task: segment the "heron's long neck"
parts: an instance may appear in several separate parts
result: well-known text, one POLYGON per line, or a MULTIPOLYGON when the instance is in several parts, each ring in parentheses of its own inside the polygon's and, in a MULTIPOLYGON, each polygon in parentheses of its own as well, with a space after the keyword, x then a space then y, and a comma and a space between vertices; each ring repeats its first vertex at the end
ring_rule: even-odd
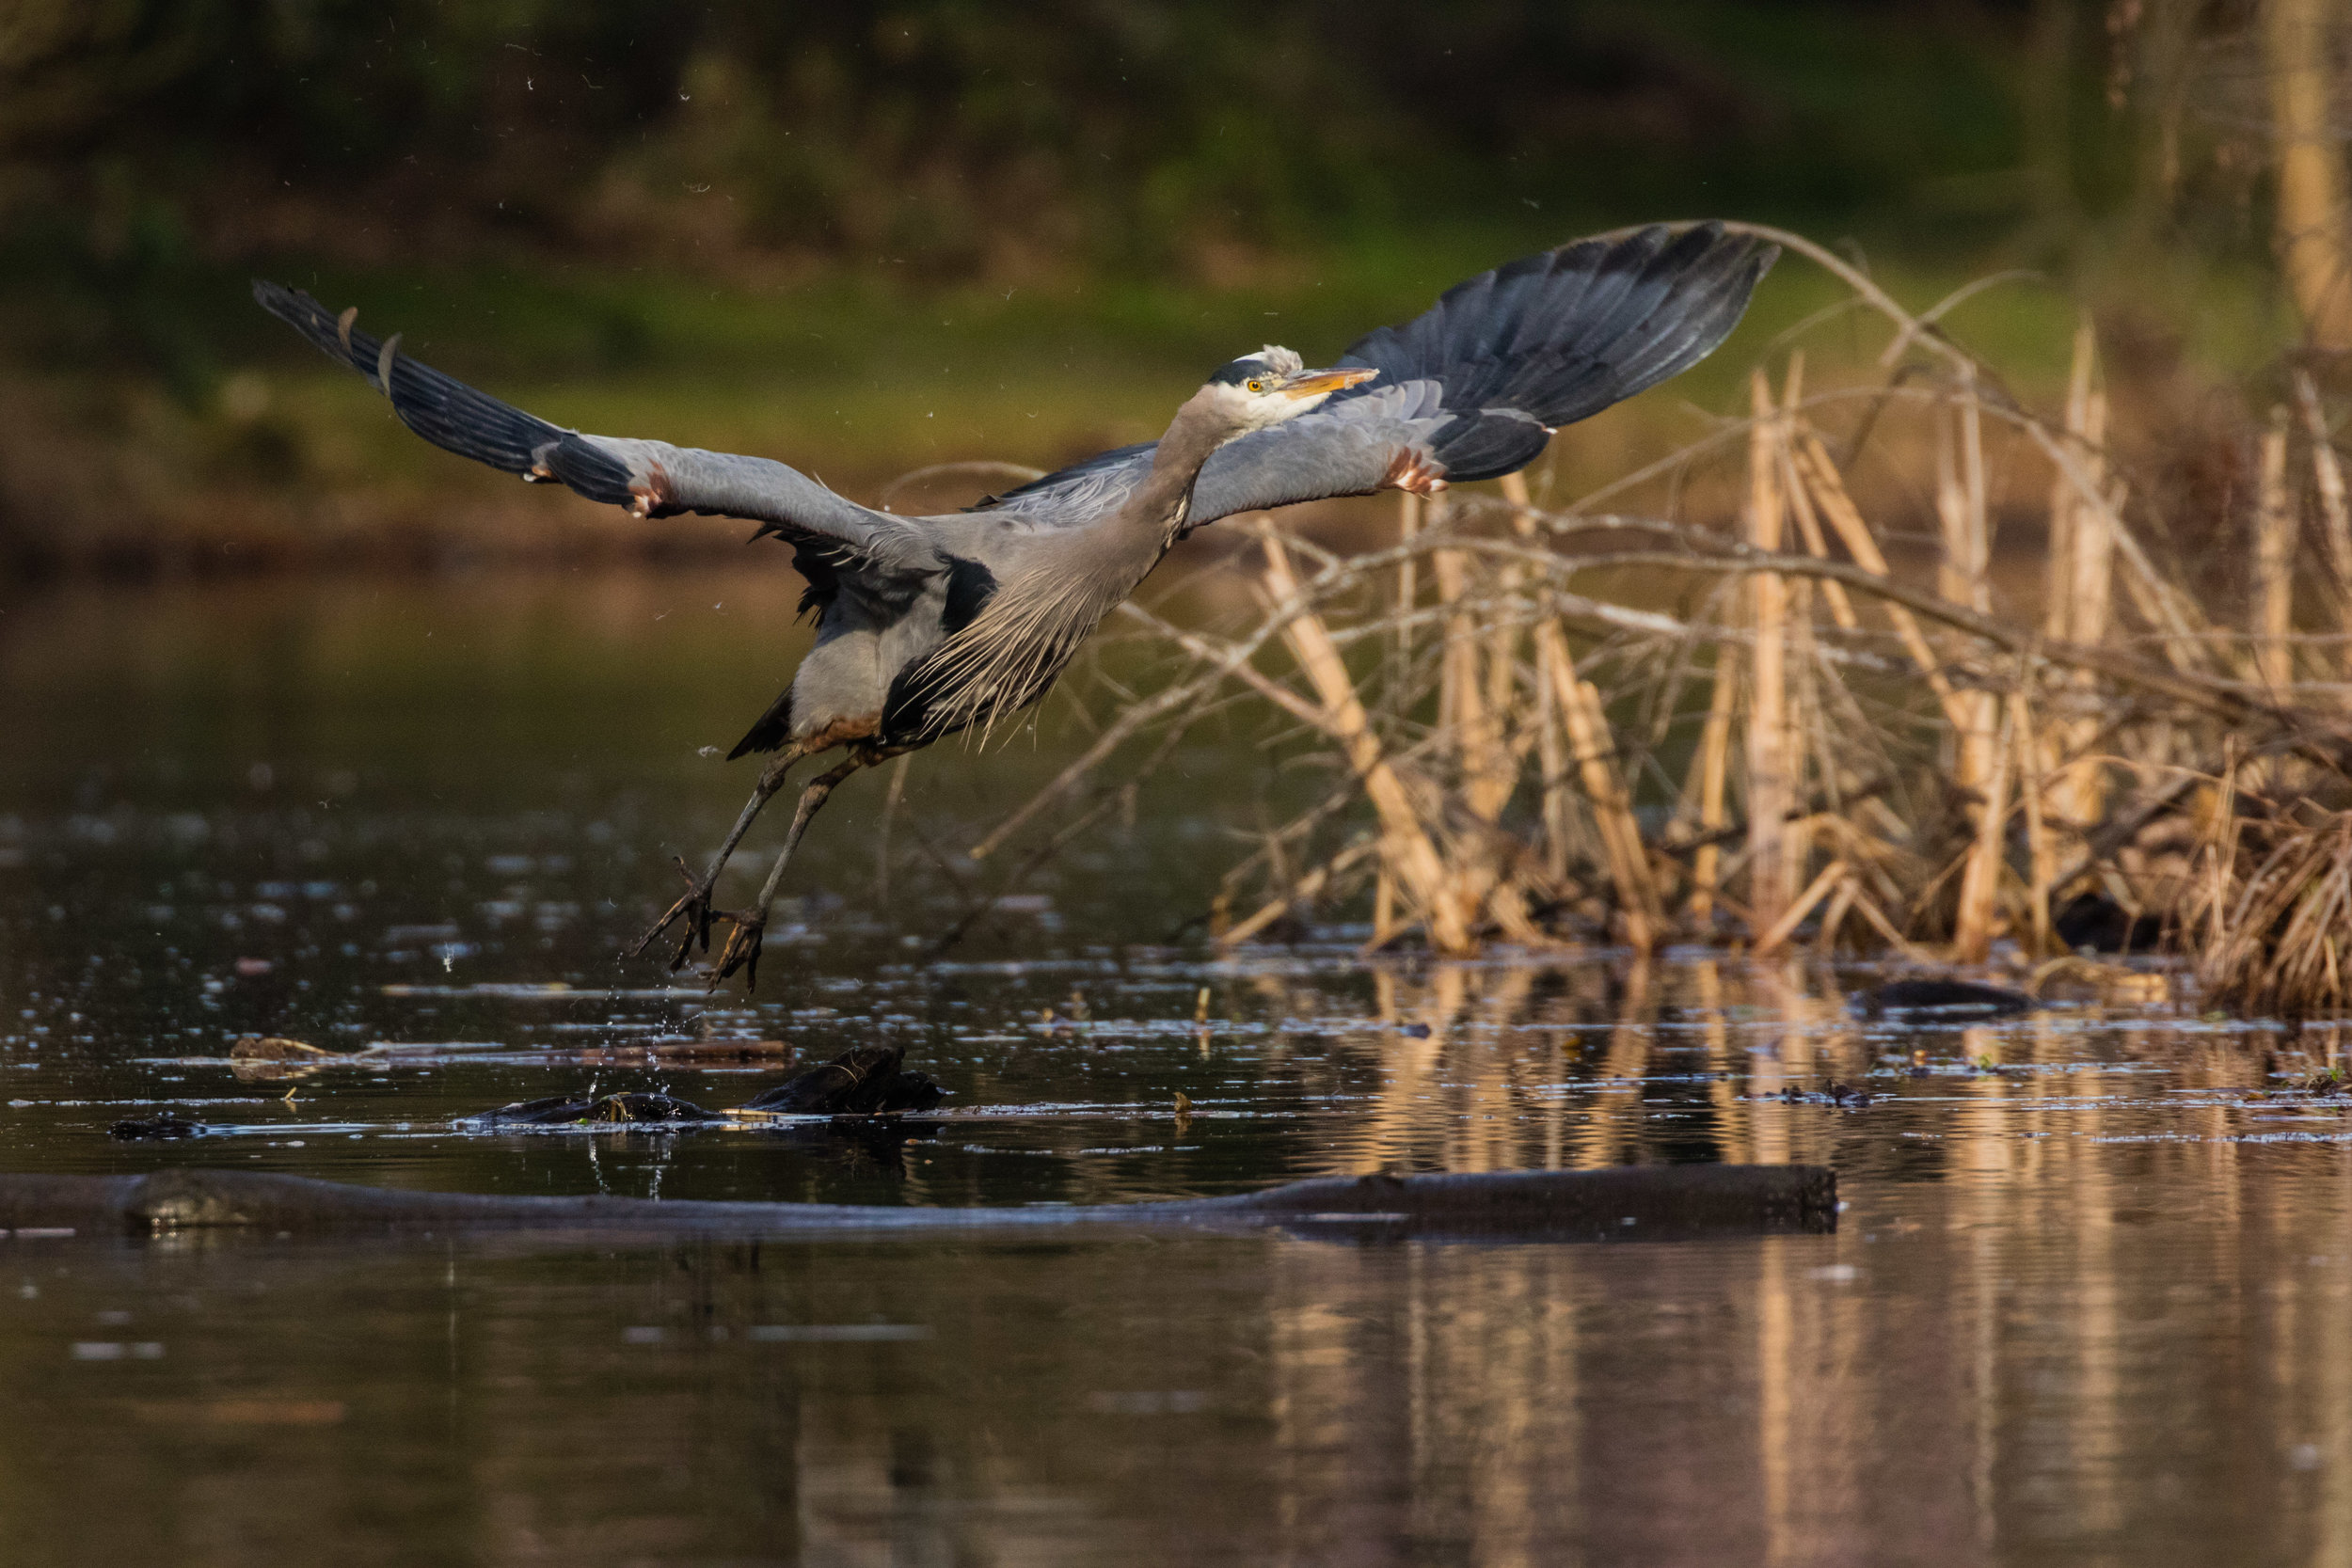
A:
POLYGON ((1118 539, 1122 550, 1152 551, 1142 562, 1146 571, 1170 546, 1186 522, 1196 480, 1213 452, 1235 432, 1206 388, 1183 405, 1157 445, 1151 472, 1119 510, 1105 519, 1105 531, 1118 539))

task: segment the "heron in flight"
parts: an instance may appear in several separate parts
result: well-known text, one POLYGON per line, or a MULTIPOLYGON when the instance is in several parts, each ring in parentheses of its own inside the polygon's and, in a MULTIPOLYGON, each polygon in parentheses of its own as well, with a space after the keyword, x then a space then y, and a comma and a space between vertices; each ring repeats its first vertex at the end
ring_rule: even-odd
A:
POLYGON ((401 354, 398 334, 380 342, 299 291, 257 280, 256 301, 379 387, 404 423, 434 444, 535 483, 553 483, 650 519, 690 513, 750 519, 791 546, 818 630, 787 687, 728 754, 770 753, 753 793, 710 863, 630 950, 638 954, 679 926, 673 972, 707 946, 714 919, 730 927, 709 980, 713 990, 740 968, 753 987, 768 913, 811 818, 851 773, 964 730, 988 728, 1042 698, 1091 632, 1188 532, 1228 515, 1392 488, 1422 495, 1518 471, 1541 453, 1554 432, 1677 374, 1710 353, 1734 328, 1775 249, 1707 224, 1581 242, 1517 261, 1455 286, 1415 321, 1368 333, 1327 369, 1308 369, 1291 349, 1271 345, 1226 364, 1178 409, 1160 440, 1108 451, 954 515, 903 516, 866 508, 777 461, 565 430, 499 401, 401 354), (754 906, 717 911, 710 900, 722 869, 797 762, 838 750, 841 759, 803 786, 780 851, 754 906))

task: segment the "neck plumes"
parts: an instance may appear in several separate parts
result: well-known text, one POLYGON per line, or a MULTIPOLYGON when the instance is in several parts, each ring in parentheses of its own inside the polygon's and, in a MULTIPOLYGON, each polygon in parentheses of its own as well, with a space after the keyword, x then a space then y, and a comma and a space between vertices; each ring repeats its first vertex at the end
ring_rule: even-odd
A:
POLYGON ((910 691, 919 692, 927 711, 925 738, 977 725, 984 736, 996 721, 1041 698, 1089 634, 1150 574, 1184 527, 1195 482, 1211 454, 1236 431, 1232 419, 1216 406, 1213 392, 1204 388, 1182 408, 1158 445, 1151 472, 1122 505, 1091 527, 1058 535, 1055 552, 1004 580, 979 615, 900 678, 910 691))

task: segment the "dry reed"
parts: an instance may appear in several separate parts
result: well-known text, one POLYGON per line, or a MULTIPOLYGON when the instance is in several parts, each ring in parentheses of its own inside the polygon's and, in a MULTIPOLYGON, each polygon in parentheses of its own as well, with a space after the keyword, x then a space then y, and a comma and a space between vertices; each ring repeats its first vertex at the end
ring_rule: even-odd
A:
POLYGON ((1182 666, 1165 689, 1120 712, 1080 758, 979 847, 984 854, 1104 767, 1131 736, 1200 723, 1245 689, 1330 754, 1334 787, 1231 876, 1226 942, 1257 939, 1290 917, 1369 907, 1373 947, 1413 933, 1450 955, 1495 939, 1524 945, 1728 940, 1765 953, 1806 941, 1974 964, 2011 942, 2022 963, 2067 951, 2072 910, 2169 923, 2214 999, 2300 1013, 2340 1006, 2352 911, 2352 740, 2342 687, 2352 644, 2352 510, 2317 389, 2306 376, 2251 443, 2262 483, 2242 520, 2251 588, 2244 631, 2228 628, 2210 584, 2160 564, 2171 527, 2153 485, 2128 486, 2090 322, 2076 329, 2063 405, 2047 419, 2011 396, 1999 376, 1839 259, 1792 234, 1757 230, 1836 275, 1893 328, 1880 378, 1809 391, 1793 361, 1777 396, 1761 365, 1750 378, 1748 417, 1640 474, 1566 507, 1536 507, 1521 481, 1426 507, 1405 497, 1394 543, 1343 559, 1262 517, 1225 526, 1256 532, 1263 561, 1259 613, 1220 634, 1176 628, 1136 606, 1126 612, 1182 666), (2048 474, 2041 603, 2007 606, 1995 585, 1994 472, 2048 474), (1871 515, 1867 467, 1932 451, 1933 571, 1891 565, 1885 538, 1909 518, 1871 515), (2302 561, 2307 473, 2322 559, 2302 561), (2298 632, 2297 608, 2325 623, 2298 632))

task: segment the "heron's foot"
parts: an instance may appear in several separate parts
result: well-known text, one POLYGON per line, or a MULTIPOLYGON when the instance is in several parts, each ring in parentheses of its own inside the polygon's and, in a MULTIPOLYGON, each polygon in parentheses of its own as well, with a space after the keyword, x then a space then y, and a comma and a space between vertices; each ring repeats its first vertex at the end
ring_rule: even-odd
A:
POLYGON ((628 950, 627 957, 640 957, 674 925, 684 922, 679 943, 667 967, 674 973, 685 967, 697 945, 707 954, 709 946, 709 930, 714 912, 710 905, 711 880, 707 877, 697 878, 679 858, 673 861, 689 883, 688 890, 628 950))
POLYGON ((714 991, 740 968, 745 974, 747 994, 755 989, 757 964, 762 952, 767 911, 763 909, 715 911, 718 918, 728 920, 732 927, 711 974, 707 989, 714 991))

